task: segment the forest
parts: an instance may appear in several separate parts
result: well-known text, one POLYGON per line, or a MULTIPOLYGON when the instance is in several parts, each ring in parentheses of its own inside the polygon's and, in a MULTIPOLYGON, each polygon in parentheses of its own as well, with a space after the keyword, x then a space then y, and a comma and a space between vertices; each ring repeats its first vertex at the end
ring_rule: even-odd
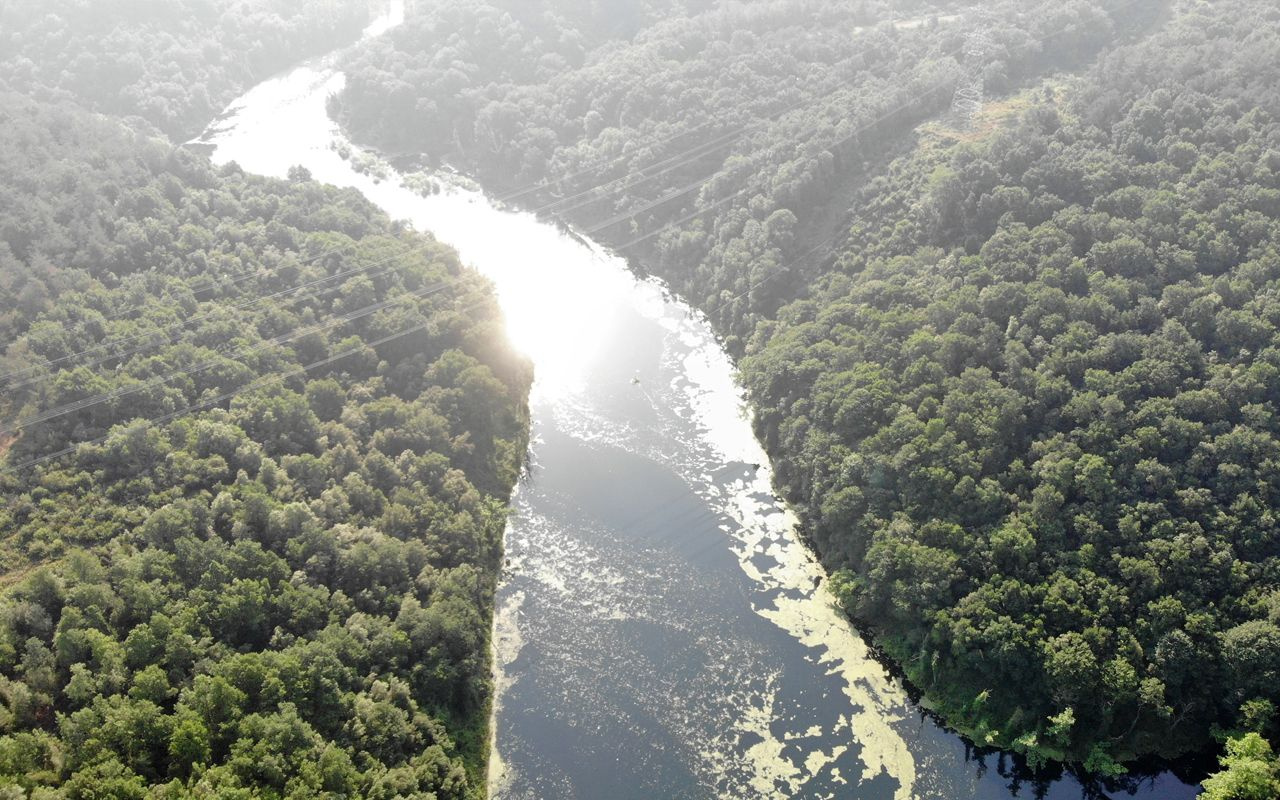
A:
POLYGON ((184 141, 200 133, 242 90, 297 62, 351 42, 370 19, 371 4, 365 0, 8 0, 0 6, 0 74, 18 91, 56 98, 72 97, 95 111, 144 119, 172 138, 184 141))
POLYGON ((732 352, 741 355, 758 319, 771 316, 795 291, 773 273, 818 266, 834 251, 834 233, 854 194, 914 126, 948 110, 961 76, 975 71, 991 92, 1008 91, 1051 71, 1086 65, 1107 44, 1152 25, 1160 6, 1113 0, 992 3, 975 17, 936 3, 786 0, 764 3, 667 3, 650 6, 652 21, 628 38, 599 28, 588 9, 567 17, 563 3, 443 2, 346 58, 347 87, 332 110, 354 136, 390 152, 421 152, 479 175, 500 199, 577 226, 665 279, 714 318, 732 352), (981 64, 965 64, 973 37, 982 40, 981 64))
POLYGON ((1274 510, 1280 485, 1277 222, 1280 218, 1280 10, 1265 0, 997 3, 966 15, 942 5, 867 2, 649 5, 630 34, 599 29, 587 11, 565 19, 562 5, 494 1, 439 4, 347 61, 351 79, 332 110, 355 134, 391 152, 419 151, 484 176, 500 199, 577 226, 664 279, 705 311, 739 361, 781 489, 799 512, 845 606, 947 719, 977 743, 1016 750, 1033 766, 1065 760, 1104 776, 1143 756, 1224 750, 1224 771, 1206 782, 1210 798, 1272 798, 1279 792, 1280 548, 1274 510), (987 94, 984 110, 967 121, 950 110, 965 77, 976 76, 987 94))
POLYGON ((357 193, 325 187, 298 169, 285 181, 253 177, 233 165, 215 170, 204 157, 76 105, 0 91, 0 420, 0 570, 0 796, 8 798, 483 798, 491 692, 489 636, 509 496, 526 448, 531 366, 510 348, 491 287, 432 238, 392 222, 357 193))
POLYGON ((975 142, 949 143, 934 130, 857 197, 847 238, 831 271, 756 332, 742 366, 787 491, 806 508, 813 536, 827 560, 844 568, 840 590, 853 615, 876 626, 889 653, 975 738, 1022 749, 1035 758, 1082 760, 1100 770, 1143 753, 1177 754, 1212 747, 1214 731, 1250 731, 1275 737, 1280 641, 1280 545, 1274 529, 1277 377, 1276 317, 1280 182, 1278 97, 1272 89, 1232 81, 1280 42, 1280 20, 1255 5, 1248 14, 1189 13, 1138 46, 1117 49, 1079 81, 1031 90, 1012 123, 975 142))
MULTIPOLYGON (((413 4, 405 25, 342 56, 348 81, 329 109, 352 136, 388 155, 416 154, 476 176, 500 199, 607 243, 699 307, 737 360, 777 482, 831 577, 834 599, 944 719, 976 745, 1014 752, 1032 770, 1064 763, 1089 776, 1119 776, 1140 758, 1216 754, 1222 769, 1204 780, 1208 800, 1274 800, 1280 781, 1280 248, 1280 9, 1268 0, 996 0, 977 7, 938 0, 445 0, 413 4)), ((0 798, 483 798, 489 746, 491 620, 509 500, 528 446, 530 365, 507 341, 492 288, 439 242, 388 218, 356 192, 323 186, 298 168, 285 181, 255 177, 181 147, 245 88, 285 67, 353 41, 374 8, 362 0, 10 0, 0 13, 0 798)))

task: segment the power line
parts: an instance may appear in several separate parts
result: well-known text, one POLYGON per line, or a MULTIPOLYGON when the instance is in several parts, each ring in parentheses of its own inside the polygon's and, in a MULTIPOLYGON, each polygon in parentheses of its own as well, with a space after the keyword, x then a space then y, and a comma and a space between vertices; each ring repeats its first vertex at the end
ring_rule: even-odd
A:
MULTIPOLYGON (((185 368, 145 383, 121 389, 45 411, 0 430, 0 433, 11 433, 26 426, 67 414, 146 388, 166 382, 179 375, 207 369, 214 362, 210 361, 202 365, 196 365, 185 368)), ((623 245, 613 248, 619 250, 628 248, 730 202, 752 188, 748 186, 708 206, 623 245)), ((716 176, 713 175, 686 188, 670 194, 657 201, 652 201, 643 207, 623 216, 613 218, 590 229, 586 232, 590 235, 627 219, 635 217, 670 200, 706 184, 716 176)), ((728 303, 740 298, 769 280, 787 271, 801 260, 836 238, 832 236, 817 245, 798 258, 791 261, 786 267, 777 269, 742 293, 719 304, 712 310, 712 314, 728 303)), ((339 318, 318 327, 313 325, 311 329, 299 329, 292 333, 256 345, 246 350, 254 350, 284 342, 324 328, 339 325, 352 319, 339 318)), ((841 146, 871 127, 887 119, 910 105, 909 101, 902 105, 866 124, 852 134, 843 138, 833 145, 827 145, 827 149, 841 146)), ((397 301, 393 300, 367 307, 369 313, 374 313, 397 301)), ((1069 25, 1057 32, 1041 39, 1041 45, 1050 38, 1067 32, 1079 25, 1069 25)), ((426 244, 415 246, 411 246, 397 256, 388 257, 387 261, 404 256, 416 249, 425 248, 426 244)), ((930 90, 929 94, 934 93, 953 81, 944 81, 930 90)), ((1132 0, 1120 6, 1122 8, 1134 4, 1137 0, 1132 0)), ((323 282, 334 279, 336 275, 316 281, 323 282)), ((450 282, 445 282, 437 288, 442 288, 450 282)), ((367 269, 374 265, 366 265, 363 269, 367 269)), ((402 295, 397 299, 404 299, 406 295, 402 295)), ((257 302, 264 298, 259 298, 251 302, 257 302)))
MULTIPOLYGON (((43 368, 49 368, 58 364, 115 346, 155 335, 156 331, 149 331, 100 343, 77 353, 67 355, 0 375, 0 380, 5 380, 43 368)), ((689 186, 671 193, 623 215, 616 216, 608 221, 594 226, 587 231, 589 236, 621 221, 638 216, 679 196, 690 192, 710 181, 716 175, 712 175, 689 186)), ((314 280, 296 287, 286 289, 232 306, 232 310, 238 310, 271 299, 275 299, 310 286, 322 283, 371 268, 400 256, 393 256, 381 261, 331 276, 314 280)), ((839 82, 836 86, 817 97, 794 103, 773 115, 779 117, 806 105, 815 104, 834 95, 840 89, 852 82, 853 77, 839 82)), ((642 180, 649 180, 692 160, 702 157, 713 150, 698 153, 691 159, 687 158, 687 154, 679 154, 638 171, 635 175, 676 159, 681 159, 663 171, 647 177, 642 180)), ((218 312, 209 312, 166 327, 163 331, 168 332, 180 330, 191 324, 216 316, 218 312)), ((149 344, 123 353, 110 354, 84 366, 91 366, 138 353, 153 345, 149 344)), ((38 376, 20 383, 11 385, 10 389, 20 388, 45 380, 51 376, 38 376)), ((243 280, 254 275, 268 275, 278 270, 283 264, 275 269, 244 273, 234 280, 243 280)), ((586 191, 591 193, 616 183, 620 180, 628 180, 625 176, 586 191)), ((746 133, 751 126, 743 126, 740 133, 733 135, 730 144, 746 133)), ((307 263, 315 261, 340 251, 336 249, 312 258, 307 263)), ((543 208, 535 209, 533 213, 538 213, 563 201, 558 201, 543 208)), ((713 209, 724 203, 718 203, 710 208, 699 211, 698 214, 713 209)), ((634 183, 620 188, 624 190, 639 184, 634 183)), ((607 194, 597 199, 608 198, 607 194)), ((401 254, 409 253, 412 247, 401 254)), ((760 124, 768 119, 755 123, 760 124)), ((705 146, 699 146, 695 151, 705 146)))
MULTIPOLYGON (((661 147, 698 132, 713 125, 713 121, 708 121, 690 130, 677 133, 659 140, 638 145, 629 152, 625 152, 608 160, 602 165, 584 168, 568 175, 544 179, 493 197, 495 202, 505 203, 522 196, 549 188, 559 183, 569 182, 581 177, 597 173, 603 168, 632 158, 639 151, 649 148, 661 147)), ((780 117, 801 106, 821 97, 813 97, 796 103, 770 115, 770 117, 780 117)), ((855 75, 839 82, 829 91, 819 94, 828 95, 853 82, 855 75)), ((723 136, 737 136, 752 125, 745 125, 721 135, 723 136)), ((865 63, 858 68, 865 69, 865 63)))
MULTIPOLYGON (((217 288, 225 280, 233 285, 256 275, 265 276, 277 271, 288 264, 282 260, 281 264, 274 268, 254 270, 248 270, 228 276, 205 276, 205 286, 192 288, 193 296, 217 288)), ((307 266, 328 256, 337 254, 351 247, 348 245, 330 250, 297 262, 296 266, 307 266)), ((150 303, 119 309, 103 317, 110 322, 132 312, 146 308, 150 303)), ((175 299, 167 293, 157 299, 175 299)), ((281 251, 282 258, 288 256, 288 251, 281 251)), ((0 374, 0 379, 7 377, 0 374)))
MULTIPOLYGON (((778 119, 806 105, 815 106, 830 98, 854 82, 854 76, 838 82, 831 89, 793 104, 771 115, 723 136, 724 143, 705 149, 718 140, 700 145, 640 169, 633 173, 584 190, 567 198, 562 198, 531 209, 530 213, 539 214, 550 210, 563 203, 593 194, 614 184, 626 183, 618 189, 624 191, 690 164, 723 147, 732 145, 748 133, 750 129, 778 119), (647 176, 642 173, 670 162, 674 162, 658 172, 647 176)), ((614 224, 689 192, 711 181, 717 176, 713 174, 655 201, 651 201, 648 207, 618 215, 605 225, 614 224)), ((611 195, 605 194, 551 212, 553 217, 561 219, 568 212, 587 205, 607 199, 611 195)), ((816 132, 821 126, 815 126, 809 130, 816 132)), ((797 142, 801 147, 805 142, 797 142)))
MULTIPOLYGON (((705 207, 683 216, 659 228, 620 245, 612 246, 615 251, 625 250, 693 220, 740 197, 754 187, 747 185, 732 194, 705 207)), ((586 235, 592 236, 635 215, 648 211, 711 182, 717 176, 713 175, 703 180, 674 191, 656 201, 651 201, 632 215, 617 215, 609 220, 586 229, 586 235)), ((889 118, 911 106, 914 101, 908 101, 862 126, 850 134, 824 147, 828 151, 839 149, 858 136, 889 118)), ((1042 46, 1052 39, 1080 28, 1085 23, 1073 23, 1042 37, 1038 41, 1024 45, 1024 49, 1029 50, 1034 46, 1042 46)), ((955 79, 949 78, 936 84, 923 94, 932 95, 955 83, 955 79)), ((1112 10, 1117 10, 1135 5, 1142 0, 1129 0, 1112 10)))
MULTIPOLYGON (((302 300, 314 301, 343 290, 343 285, 335 285, 307 294, 302 294, 303 286, 257 298, 252 301, 226 307, 159 329, 103 343, 76 354, 65 356, 62 360, 79 357, 113 345, 144 338, 170 331, 175 332, 196 322, 218 318, 222 310, 232 312, 254 306, 261 302, 283 294, 297 294, 275 308, 283 308, 302 300)), ((127 350, 111 352, 96 359, 62 369, 75 369, 99 366, 109 361, 121 361, 167 343, 174 343, 174 334, 170 333, 164 341, 152 340, 127 350)), ((14 390, 53 379, 58 372, 31 377, 9 385, 8 390, 14 390)), ((367 265, 359 271, 367 275, 375 275, 386 271, 383 267, 370 272, 363 271, 374 265, 367 265)), ((342 276, 336 275, 324 280, 333 280, 342 276)))
MULTIPOLYGON (((631 183, 618 187, 618 191, 624 191, 703 157, 723 146, 731 145, 743 136, 752 128, 808 105, 816 105, 852 83, 855 77, 851 76, 838 82, 832 87, 806 99, 795 102, 752 124, 740 126, 736 131, 721 136, 711 142, 699 145, 683 153, 679 153, 641 169, 629 176, 623 176, 586 190, 568 198, 559 199, 542 207, 533 209, 532 213, 541 213, 569 200, 607 189, 615 184, 632 180, 631 183), (668 164, 665 169, 651 175, 643 175, 646 171, 668 164)), ((67 361, 120 344, 151 336, 155 332, 148 332, 101 343, 82 351, 6 373, 0 375, 0 380, 5 380, 43 368, 48 368, 67 361)), ((605 222, 592 227, 586 232, 593 234, 611 225, 637 216, 698 188, 713 179, 713 175, 682 189, 672 192, 657 200, 651 201, 644 206, 622 215, 618 215, 605 222)), ((256 275, 263 276, 271 274, 286 265, 282 263, 273 269, 253 271, 245 271, 230 280, 235 283, 256 275)), ((194 322, 209 318, 213 314, 205 314, 165 328, 169 331, 180 329, 194 322)), ((343 247, 334 249, 300 262, 300 267, 347 249, 343 247)), ((96 365, 105 361, 134 354, 141 351, 136 349, 125 353, 109 355, 86 366, 96 365)), ((47 378, 39 377, 9 387, 19 388, 47 378)), ((287 294, 296 289, 286 289, 262 299, 271 299, 287 294)), ((558 210, 552 214, 558 217, 581 205, 558 210)), ((206 291, 217 286, 210 277, 210 285, 196 290, 197 292, 206 291)), ((605 194, 588 202, 595 202, 606 199, 610 194, 605 194)), ((329 279, 319 279, 314 283, 338 278, 332 275, 329 279)), ((118 312, 116 316, 122 315, 127 312, 118 312)), ((130 311, 146 307, 138 306, 130 311)), ((513 195, 504 195, 508 199, 513 195)))
MULTIPOLYGON (((753 128, 778 119, 805 106, 814 105, 833 96, 837 92, 850 86, 856 77, 852 76, 838 82, 830 88, 819 92, 805 99, 791 104, 753 123, 747 124, 688 150, 674 155, 643 168, 630 176, 623 176, 603 185, 586 189, 568 197, 554 201, 534 212, 551 209, 605 189, 616 183, 625 183, 633 177, 640 179, 620 187, 619 191, 629 189, 686 165, 722 148, 730 146, 748 134, 753 128), (658 167, 666 167, 653 175, 641 176, 645 172, 658 167)), ((572 210, 607 198, 607 195, 591 198, 579 203, 555 210, 552 214, 559 216, 572 210)))
POLYGON ((224 363, 226 359, 246 356, 257 351, 287 343, 296 339, 353 321, 391 307, 407 299, 420 299, 448 287, 449 282, 443 282, 373 304, 326 321, 306 327, 297 328, 290 332, 247 346, 216 360, 211 359, 181 368, 140 383, 132 384, 49 409, 6 425, 0 429, 0 435, 12 434, 22 429, 141 391, 163 385, 178 377, 200 373, 224 363))
MULTIPOLYGON (((382 345, 429 327, 430 321, 424 321, 398 333, 386 336, 372 342, 365 342, 324 359, 280 373, 264 376, 246 385, 155 418, 149 418, 144 421, 151 425, 168 422, 192 412, 218 404, 244 392, 265 386, 273 382, 293 377, 332 363, 370 348, 382 345)), ((0 469, 0 474, 11 474, 73 453, 83 446, 103 443, 111 437, 111 431, 94 439, 78 442, 61 450, 0 469)))
MULTIPOLYGON (((0 381, 43 368, 47 368, 122 344, 150 337, 160 333, 175 333, 193 324, 218 317, 225 311, 238 311, 328 282, 356 275, 386 264, 412 252, 418 246, 412 245, 400 253, 331 275, 307 281, 301 284, 227 306, 220 306, 216 309, 169 325, 159 329, 108 340, 76 353, 69 354, 0 375, 0 381)), ((80 366, 92 366, 111 360, 139 353, 151 347, 154 343, 148 343, 139 347, 119 353, 111 353, 97 360, 80 366)), ((20 388, 47 380, 50 376, 33 377, 10 385, 9 389, 20 388)), ((170 335, 167 340, 172 341, 174 336, 170 335)))
POLYGON ((767 275, 738 294, 724 300, 703 313, 709 321, 714 314, 729 304, 746 296, 772 279, 788 272, 819 250, 835 242, 841 236, 837 233, 827 237, 799 256, 790 260, 786 265, 774 269, 767 275))
MULTIPOLYGON (((706 213, 717 209, 735 200, 757 187, 748 184, 737 191, 705 207, 696 210, 630 241, 612 248, 618 251, 625 250, 672 229, 680 226, 706 213)), ((878 118, 866 124, 837 144, 828 146, 827 150, 839 146, 915 103, 914 99, 895 108, 878 118)), ((662 200, 649 203, 635 214, 643 213, 679 196, 690 193, 713 180, 716 175, 666 195, 662 200)), ((594 235, 609 227, 625 221, 626 217, 616 217, 586 230, 587 235, 594 235)), ((934 93, 952 83, 949 79, 935 87, 930 93, 934 93)))

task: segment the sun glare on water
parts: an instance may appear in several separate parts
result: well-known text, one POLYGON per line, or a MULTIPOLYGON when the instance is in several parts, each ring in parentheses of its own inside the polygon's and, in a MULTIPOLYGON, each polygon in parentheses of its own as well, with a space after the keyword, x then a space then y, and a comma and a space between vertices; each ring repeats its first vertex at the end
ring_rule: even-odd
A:
POLYGON ((232 108, 233 118, 203 140, 218 147, 213 157, 218 164, 236 160, 247 170, 283 177, 282 164, 304 165, 317 180, 355 187, 397 217, 411 221, 418 230, 432 232, 458 250, 463 260, 494 280, 513 344, 535 362, 537 395, 543 398, 570 395, 582 387, 586 372, 617 333, 616 319, 626 308, 634 282, 625 272, 608 267, 606 254, 538 220, 533 214, 498 210, 478 192, 456 187, 425 198, 391 178, 382 180, 355 171, 338 153, 337 141, 354 154, 359 149, 347 143, 325 112, 324 97, 343 88, 343 75, 305 67, 262 84, 239 108, 232 108), (260 113, 262 107, 276 113, 260 113))
POLYGON ((627 310, 627 278, 603 262, 610 257, 538 221, 532 214, 514 214, 497 210, 475 194, 462 203, 456 194, 447 193, 425 200, 418 221, 423 229, 448 230, 448 242, 457 248, 466 262, 477 266, 494 281, 513 344, 535 362, 537 393, 543 397, 559 397, 581 391, 587 374, 619 331, 619 317, 627 310))

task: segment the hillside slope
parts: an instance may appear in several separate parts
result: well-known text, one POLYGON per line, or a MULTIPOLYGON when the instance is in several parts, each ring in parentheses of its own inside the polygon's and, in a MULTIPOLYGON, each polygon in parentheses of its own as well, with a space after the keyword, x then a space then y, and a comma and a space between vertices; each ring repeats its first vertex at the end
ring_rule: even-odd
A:
POLYGON ((918 123, 948 111, 961 78, 982 75, 992 93, 1021 85, 1051 69, 1087 64, 1108 42, 1149 25, 1163 5, 1110 0, 1058 2, 1004 0, 973 16, 945 3, 786 0, 764 3, 665 3, 654 9, 655 20, 628 38, 593 37, 586 22, 558 41, 545 32, 549 23, 509 0, 482 3, 444 3, 351 56, 345 67, 349 83, 335 103, 335 113, 354 136, 393 151, 423 152, 474 172, 502 199, 573 223, 665 279, 709 314, 737 355, 756 323, 798 292, 832 246, 833 225, 851 193, 918 123))
POLYGON ((1280 25, 1267 4, 1239 2, 1193 8, 1146 42, 1116 50, 1066 90, 1035 92, 1014 126, 972 144, 929 141, 865 191, 836 266, 809 293, 758 330, 742 369, 759 412, 760 429, 828 564, 845 567, 845 599, 951 718, 982 738, 1055 759, 1177 753, 1209 746, 1211 727, 1273 729, 1280 650, 1280 543, 1275 526, 1276 400, 1280 382, 1276 295, 1280 277, 1280 130, 1273 84, 1280 25))
POLYGON ((371 17, 372 3, 362 0, 7 0, 0 8, 0 78, 17 91, 62 99, 70 97, 99 112, 140 117, 179 142, 196 136, 242 91, 282 69, 356 40, 371 17))
MULTIPOLYGON (((738 354, 782 486, 801 513, 847 604, 948 717, 978 740, 1108 773, 1139 754, 1175 755, 1214 746, 1214 731, 1276 735, 1280 656, 1280 544, 1272 512, 1276 500, 1277 284, 1277 10, 1264 1, 1009 3, 960 17, 920 3, 895 21, 876 4, 795 3, 678 7, 627 39, 598 42, 576 62, 539 56, 519 65, 454 58, 454 84, 434 66, 449 25, 424 20, 353 60, 351 84, 335 111, 364 138, 470 165, 514 202, 566 220, 635 256, 702 307, 738 354), (975 131, 914 130, 919 121, 945 113, 961 76, 977 70, 1011 125, 983 118, 975 131), (855 198, 834 238, 823 226, 855 198), (910 153, 887 168, 879 166, 892 151, 910 153)), ((486 12, 519 42, 525 23, 494 1, 486 12)))
POLYGON ((0 454, 0 784, 40 798, 277 797, 483 797, 490 695, 489 633, 508 499, 526 446, 530 365, 509 348, 491 287, 433 239, 404 230, 354 192, 323 187, 296 171, 288 182, 249 177, 233 166, 216 172, 200 157, 75 108, 0 92, 0 318, 3 450, 0 454))

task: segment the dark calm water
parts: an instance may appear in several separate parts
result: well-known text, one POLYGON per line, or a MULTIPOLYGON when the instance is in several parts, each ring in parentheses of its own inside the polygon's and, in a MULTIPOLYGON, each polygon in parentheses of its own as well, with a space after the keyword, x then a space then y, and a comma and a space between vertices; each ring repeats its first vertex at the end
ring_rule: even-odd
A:
MULTIPOLYGON (((278 176, 300 163, 321 180, 358 189, 389 212, 453 245, 497 285, 514 341, 535 360, 534 443, 507 534, 508 564, 494 627, 497 694, 492 792, 510 800, 669 798, 975 798, 1192 797, 1196 790, 1166 773, 1111 791, 1066 777, 1037 785, 1012 776, 1013 761, 997 755, 975 758, 962 740, 925 717, 832 608, 820 569, 794 535, 794 518, 771 494, 768 462, 753 436, 732 366, 701 319, 653 282, 638 281, 617 257, 527 215, 499 210, 479 190, 457 187, 425 198, 405 187, 404 177, 383 163, 361 173, 339 151, 374 160, 348 144, 325 115, 325 98, 343 84, 328 58, 266 82, 239 99, 202 139, 219 163, 234 160, 247 170, 278 176)), ((369 32, 373 36, 396 22, 393 16, 369 32)))

